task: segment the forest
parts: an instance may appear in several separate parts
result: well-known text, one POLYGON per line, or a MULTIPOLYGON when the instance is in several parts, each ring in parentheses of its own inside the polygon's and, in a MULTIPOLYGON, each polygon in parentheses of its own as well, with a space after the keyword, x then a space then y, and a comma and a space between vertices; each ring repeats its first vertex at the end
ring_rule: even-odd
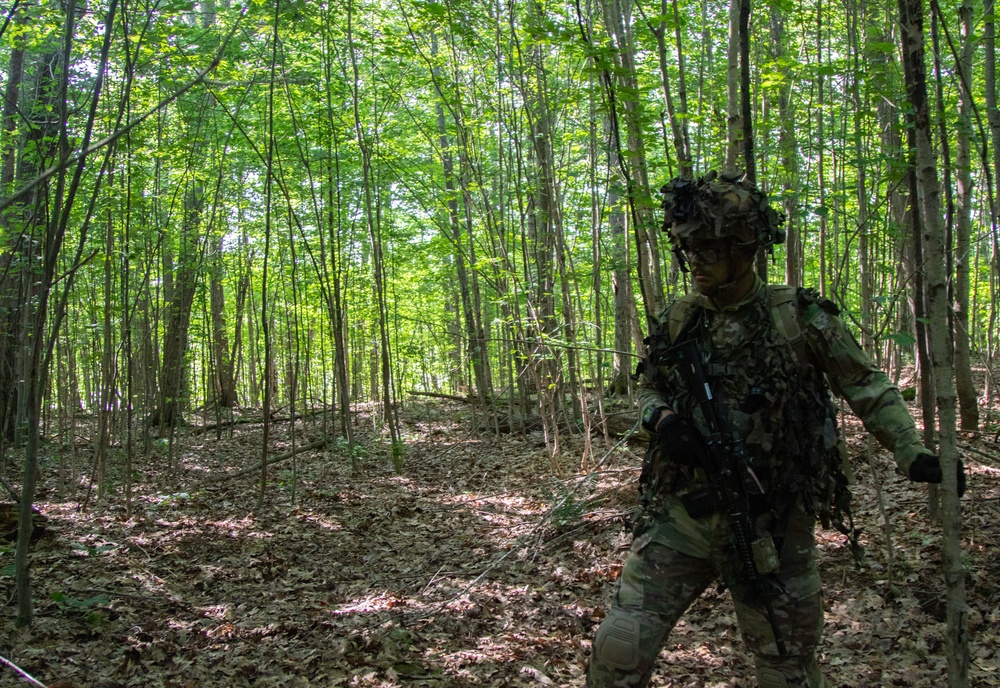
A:
MULTIPOLYGON (((1000 686, 997 505, 1000 501, 1000 324, 1000 136, 993 1, 751 0, 341 0, 4 0, 0 13, 0 686, 581 686, 591 640, 621 569, 646 437, 639 428, 633 375, 652 319, 691 285, 661 231, 660 187, 671 179, 739 169, 784 213, 787 239, 756 262, 767 282, 809 287, 836 304, 858 342, 899 388, 946 474, 961 460, 969 476, 968 493, 911 485, 842 404, 867 559, 856 565, 836 532, 816 531, 828 613, 821 661, 831 686, 1000 686)), ((653 686, 754 686, 727 594, 715 589, 700 598, 668 641, 653 686)))

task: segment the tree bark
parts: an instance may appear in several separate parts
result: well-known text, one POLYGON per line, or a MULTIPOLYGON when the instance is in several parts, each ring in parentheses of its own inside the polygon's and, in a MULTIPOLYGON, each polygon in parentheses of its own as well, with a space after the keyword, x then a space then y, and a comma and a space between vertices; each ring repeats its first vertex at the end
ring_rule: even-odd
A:
POLYGON ((741 138, 743 133, 741 122, 740 89, 740 24, 742 0, 730 0, 729 19, 729 32, 727 46, 727 142, 724 168, 728 173, 737 170, 742 158, 743 147, 741 138))
POLYGON ((224 288, 223 283, 224 268, 223 259, 223 236, 220 232, 214 239, 210 272, 210 298, 215 365, 214 384, 217 405, 223 408, 232 408, 238 403, 235 378, 226 325, 224 288))
POLYGON ((615 327, 613 363, 614 374, 609 388, 613 393, 623 395, 629 392, 631 385, 631 357, 626 355, 632 351, 631 342, 631 333, 633 328, 632 317, 634 298, 629 277, 626 223, 626 216, 620 205, 616 194, 611 191, 608 200, 610 208, 608 222, 611 233, 612 267, 612 283, 615 327))
MULTIPOLYGON (((992 160, 984 163, 991 174, 986 175, 993 182, 987 190, 990 206, 992 258, 992 268, 991 284, 995 286, 1000 282, 1000 204, 1000 109, 997 98, 996 61, 996 39, 995 4, 994 0, 984 0, 984 70, 986 106, 990 140, 992 144, 992 160)), ((987 353, 987 366, 992 370, 996 346, 998 310, 996 296, 996 288, 992 292, 988 325, 986 329, 987 353)), ((985 399, 990 399, 997 391, 992 375, 987 375, 985 399)))
POLYGON ((939 423, 939 450, 942 472, 943 571, 947 590, 947 617, 948 679, 950 688, 963 688, 968 685, 970 657, 968 639, 968 609, 965 593, 965 577, 961 548, 962 515, 957 490, 956 392, 952 379, 954 346, 949 327, 948 276, 944 270, 946 248, 941 215, 940 196, 931 131, 930 112, 927 95, 924 49, 922 0, 899 0, 904 70, 911 110, 911 130, 914 136, 918 201, 927 254, 926 265, 930 311, 932 355, 939 423))
POLYGON ((822 0, 817 0, 816 13, 817 83, 817 143, 818 147, 817 180, 819 227, 819 291, 822 296, 827 297, 829 288, 827 258, 828 216, 829 212, 826 203, 826 173, 825 169, 826 157, 825 116, 825 74, 823 66, 823 45, 824 17, 822 0))
MULTIPOLYGON (((0 214, 0 227, 11 240, 0 245, 0 388, 9 392, 0 396, 0 444, 14 439, 17 422, 16 412, 17 386, 16 364, 20 338, 22 298, 21 279, 21 254, 25 253, 26 245, 16 238, 22 233, 15 207, 0 214)), ((2 145, 0 165, 0 193, 8 194, 14 186, 19 149, 17 134, 21 84, 23 79, 25 51, 22 46, 24 39, 14 40, 9 60, 2 118, 2 145)), ((14 15, 13 25, 19 28, 29 20, 26 11, 26 5, 22 4, 14 15)))
POLYGON ((672 0, 672 8, 675 24, 675 34, 678 64, 678 87, 681 103, 681 112, 678 116, 670 83, 667 61, 666 34, 667 0, 661 0, 659 23, 650 27, 656 39, 662 89, 669 119, 674 150, 678 161, 680 177, 689 179, 693 177, 690 143, 687 122, 686 91, 684 71, 684 56, 682 51, 679 15, 676 0, 672 0))
POLYGON ((956 174, 957 179, 955 255, 954 312, 955 367, 956 387, 960 407, 961 429, 970 431, 979 429, 978 396, 971 369, 970 331, 969 312, 971 264, 973 259, 971 242, 973 193, 971 140, 974 100, 971 93, 973 52, 975 48, 973 7, 970 0, 963 0, 959 10, 962 29, 962 48, 958 66, 959 78, 959 116, 957 130, 956 174))
MULTIPOLYGON (((206 191, 198 170, 204 164, 211 134, 207 131, 216 102, 211 92, 207 91, 194 102, 191 112, 185 112, 182 103, 178 113, 184 120, 184 126, 190 149, 184 183, 179 250, 173 284, 165 287, 165 297, 168 301, 165 317, 166 324, 157 408, 150 420, 150 425, 158 425, 161 436, 169 428, 174 428, 183 423, 182 414, 187 402, 187 378, 188 368, 186 358, 192 309, 202 266, 208 234, 202 225, 206 201, 206 191)), ((201 25, 207 29, 216 21, 214 2, 206 2, 201 5, 201 25)))
MULTIPOLYGON (((461 221, 453 151, 446 124, 444 100, 448 91, 441 82, 444 71, 436 64, 432 70, 438 97, 435 104, 438 141, 445 184, 447 224, 450 230, 449 238, 453 247, 453 257, 459 288, 459 297, 465 334, 465 348, 468 352, 473 371, 477 396, 485 408, 491 392, 487 373, 488 353, 480 336, 480 319, 473 305, 473 290, 466 259, 466 241, 464 241, 461 221)), ((436 57, 438 48, 437 33, 432 35, 431 57, 436 57)), ((467 184, 461 183, 466 210, 468 211, 467 184)), ((464 124, 456 112, 454 117, 456 126, 462 128, 464 124)), ((468 247, 472 247, 471 231, 468 238, 468 247)), ((458 105, 452 104, 453 111, 458 105)), ((466 229, 471 230, 471 222, 466 229)))
POLYGON ((331 323, 334 344, 335 386, 341 425, 350 450, 354 449, 354 432, 351 417, 351 394, 348 347, 347 314, 342 288, 341 261, 342 208, 344 208, 340 168, 340 145, 334 115, 334 79, 333 67, 335 46, 331 21, 333 12, 337 11, 336 6, 328 6, 324 16, 323 44, 324 48, 324 91, 327 120, 329 124, 327 167, 326 221, 330 242, 330 284, 327 307, 331 323))
POLYGON ((374 288, 379 330, 377 361, 381 372, 382 419, 389 429, 392 446, 394 468, 399 472, 403 466, 395 460, 402 449, 396 403, 393 393, 391 370, 392 359, 388 333, 388 319, 385 286, 383 248, 379 208, 374 197, 374 181, 371 168, 372 154, 372 145, 361 118, 361 79, 353 29, 354 1, 349 0, 347 11, 347 36, 352 74, 352 109, 356 140, 361 152, 364 219, 372 252, 372 264, 374 275, 374 288))
POLYGON ((772 3, 770 17, 771 56, 781 73, 782 79, 778 87, 779 143, 782 165, 783 203, 786 219, 785 268, 785 283, 795 286, 803 286, 802 240, 797 209, 797 204, 800 193, 799 154, 795 120, 796 112, 791 96, 791 76, 789 67, 784 64, 783 57, 785 53, 784 11, 779 3, 772 3))
POLYGON ((610 38, 617 49, 616 79, 606 72, 605 79, 610 100, 609 107, 614 143, 613 148, 617 153, 619 172, 626 186, 630 221, 635 239, 636 265, 648 325, 665 308, 666 304, 661 269, 660 249, 652 207, 639 98, 639 88, 635 60, 635 50, 630 32, 631 16, 628 5, 623 5, 621 0, 603 0, 605 23, 610 38), (620 100, 627 131, 627 159, 621 148, 621 130, 614 106, 620 100))
POLYGON ((852 0, 848 6, 849 40, 853 47, 854 62, 851 79, 851 96, 853 108, 853 134, 854 154, 856 162, 856 180, 855 191, 858 207, 857 225, 858 241, 858 278, 860 283, 861 343, 870 356, 875 353, 875 343, 870 335, 870 330, 873 320, 873 282, 869 243, 870 236, 867 178, 863 133, 862 113, 868 109, 862 101, 858 76, 863 72, 860 62, 862 54, 869 54, 868 50, 862 50, 862 41, 859 28, 867 8, 863 0, 859 9, 857 0, 852 0))

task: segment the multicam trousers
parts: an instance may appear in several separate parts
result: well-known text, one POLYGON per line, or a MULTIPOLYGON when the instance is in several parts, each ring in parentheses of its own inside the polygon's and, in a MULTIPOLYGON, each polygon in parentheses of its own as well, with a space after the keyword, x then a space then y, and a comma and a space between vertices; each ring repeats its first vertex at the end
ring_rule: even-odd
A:
POLYGON ((731 580, 729 521, 719 513, 694 520, 676 502, 650 531, 636 538, 617 585, 611 609, 595 635, 586 684, 590 688, 641 688, 648 684, 658 654, 678 619, 711 583, 720 578, 730 586, 742 636, 755 658, 757 682, 761 688, 823 688, 827 686, 816 662, 815 651, 822 634, 823 608, 813 535, 814 519, 799 510, 789 518, 780 555, 781 563, 777 577, 784 591, 769 599, 787 652, 780 656, 764 602, 741 593, 739 584, 731 580))

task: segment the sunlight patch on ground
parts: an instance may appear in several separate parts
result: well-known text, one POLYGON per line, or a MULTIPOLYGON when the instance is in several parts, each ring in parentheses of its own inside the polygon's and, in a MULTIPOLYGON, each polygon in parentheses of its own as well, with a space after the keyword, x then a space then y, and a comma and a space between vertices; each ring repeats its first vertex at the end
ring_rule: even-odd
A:
POLYGON ((240 537, 254 539, 270 539, 274 537, 274 533, 263 530, 254 530, 258 525, 254 516, 247 516, 242 518, 231 518, 218 521, 207 521, 205 525, 216 527, 221 531, 225 531, 228 536, 234 538, 240 537))
MULTIPOLYGON (((470 492, 457 495, 442 495, 437 500, 442 503, 466 505, 474 507, 483 506, 490 506, 499 507, 505 513, 510 513, 522 516, 537 515, 545 510, 546 504, 528 498, 516 493, 508 493, 500 495, 477 495, 470 492)), ((494 513, 492 512, 478 512, 482 513, 494 513)))
MULTIPOLYGON (((846 536, 835 530, 829 528, 829 530, 817 527, 815 531, 815 541, 818 548, 825 551, 840 550, 846 549, 848 545, 846 536)), ((848 552, 844 556, 851 556, 848 552)), ((861 544, 865 547, 865 542, 861 544)))
POLYGON ((326 530, 335 531, 342 531, 343 527, 342 523, 332 518, 310 511, 301 513, 300 520, 314 524, 326 530))
POLYGON ((1000 469, 980 464, 975 465, 967 465, 966 468, 967 473, 984 475, 994 477, 1000 476, 1000 469))
POLYGON ((368 614, 388 611, 403 606, 409 606, 412 602, 387 591, 380 591, 330 610, 334 616, 342 616, 352 614, 368 614))
POLYGON ((204 614, 206 618, 221 620, 227 620, 232 618, 232 612, 229 604, 218 604, 205 607, 194 607, 204 614))

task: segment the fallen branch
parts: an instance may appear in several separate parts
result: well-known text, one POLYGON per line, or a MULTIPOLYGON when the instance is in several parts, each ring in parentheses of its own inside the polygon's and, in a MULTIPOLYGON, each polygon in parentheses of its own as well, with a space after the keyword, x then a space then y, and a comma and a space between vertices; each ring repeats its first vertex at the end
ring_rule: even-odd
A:
MULTIPOLYGON (((324 447, 330 441, 326 438, 323 438, 297 448, 293 451, 278 456, 267 461, 265 465, 268 466, 284 461, 304 452, 324 447)), ((261 470, 261 465, 257 464, 248 468, 232 473, 228 473, 210 478, 205 480, 201 486, 212 484, 230 479, 247 476, 255 473, 261 470)))
POLYGON ((997 457, 986 453, 971 446, 962 444, 964 445, 959 445, 959 449, 966 451, 970 453, 975 454, 987 460, 994 465, 997 461, 997 457))
MULTIPOLYGON (((203 433, 222 428, 239 425, 248 424, 262 424, 264 420, 262 415, 259 417, 242 417, 195 427, 192 431, 194 433, 203 433)), ((307 412, 299 413, 294 416, 271 417, 270 423, 279 423, 288 422, 294 420, 304 420, 305 418, 320 414, 325 412, 325 410, 316 410, 307 412)))
POLYGON ((479 400, 473 397, 467 396, 463 396, 440 393, 426 392, 411 390, 409 393, 414 396, 421 396, 459 401, 465 403, 478 403, 479 400))
POLYGON ((41 683, 15 664, 2 656, 0 656, 0 663, 2 663, 21 675, 27 682, 35 686, 39 686, 42 688, 46 688, 45 684, 41 683))
POLYGON ((8 482, 0 476, 0 485, 2 485, 15 502, 19 504, 20 502, 20 496, 8 482))

